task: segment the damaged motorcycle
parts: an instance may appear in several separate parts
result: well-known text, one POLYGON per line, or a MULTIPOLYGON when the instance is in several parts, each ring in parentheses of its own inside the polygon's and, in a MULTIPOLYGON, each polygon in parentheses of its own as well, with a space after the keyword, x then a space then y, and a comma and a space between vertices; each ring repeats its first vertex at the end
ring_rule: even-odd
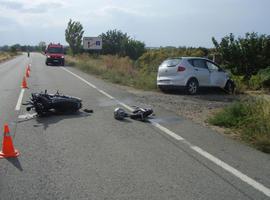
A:
POLYGON ((30 112, 31 108, 35 110, 38 116, 44 116, 53 111, 57 113, 74 113, 78 111, 78 110, 82 108, 82 100, 79 98, 65 95, 61 95, 58 91, 54 94, 48 94, 46 89, 45 92, 36 93, 32 93, 29 101, 23 104, 29 106, 25 109, 30 112))
POLYGON ((136 107, 130 114, 125 111, 124 109, 120 108, 116 108, 114 111, 114 118, 118 120, 123 120, 128 117, 132 119, 142 121, 146 121, 152 114, 153 116, 153 110, 150 108, 146 108, 136 107))

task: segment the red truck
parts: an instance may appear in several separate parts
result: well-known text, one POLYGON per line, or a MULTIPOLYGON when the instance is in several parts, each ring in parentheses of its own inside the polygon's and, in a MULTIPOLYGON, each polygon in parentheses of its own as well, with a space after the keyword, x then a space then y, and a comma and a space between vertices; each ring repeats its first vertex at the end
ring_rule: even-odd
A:
POLYGON ((57 64, 63 66, 65 65, 65 60, 63 44, 62 46, 60 43, 56 44, 50 43, 47 47, 45 51, 46 59, 46 65, 53 64, 57 64))

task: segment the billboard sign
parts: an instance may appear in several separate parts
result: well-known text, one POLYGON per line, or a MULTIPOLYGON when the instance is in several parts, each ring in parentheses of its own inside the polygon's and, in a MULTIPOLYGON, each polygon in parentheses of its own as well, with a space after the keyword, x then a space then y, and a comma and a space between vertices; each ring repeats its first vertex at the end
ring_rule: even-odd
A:
POLYGON ((102 38, 98 37, 84 37, 83 40, 83 48, 86 50, 101 50, 102 48, 102 38))

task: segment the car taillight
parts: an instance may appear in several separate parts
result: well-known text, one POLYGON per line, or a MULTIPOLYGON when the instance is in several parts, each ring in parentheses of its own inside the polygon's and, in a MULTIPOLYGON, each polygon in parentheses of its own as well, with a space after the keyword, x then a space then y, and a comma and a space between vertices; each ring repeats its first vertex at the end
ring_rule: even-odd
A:
POLYGON ((179 66, 177 70, 179 72, 185 71, 186 68, 182 66, 179 66))

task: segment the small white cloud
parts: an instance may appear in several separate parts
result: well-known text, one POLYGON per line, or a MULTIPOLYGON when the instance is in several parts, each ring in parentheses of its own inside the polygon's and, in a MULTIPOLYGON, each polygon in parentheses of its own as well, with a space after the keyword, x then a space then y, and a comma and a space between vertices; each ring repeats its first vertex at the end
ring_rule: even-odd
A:
POLYGON ((23 4, 19 2, 13 1, 2 0, 0 6, 1 7, 3 7, 7 9, 19 10, 20 9, 23 7, 23 4))
POLYGON ((147 11, 149 12, 145 12, 145 7, 136 9, 135 8, 119 6, 111 5, 109 6, 107 6, 101 7, 97 9, 93 12, 89 12, 97 16, 102 17, 110 17, 116 15, 120 15, 124 16, 126 15, 140 17, 152 17, 157 15, 149 10, 147 11))
POLYGON ((38 13, 36 14, 44 13, 48 12, 50 10, 61 9, 63 5, 64 4, 53 2, 51 3, 41 3, 31 7, 25 8, 22 10, 23 12, 32 13, 38 13))
POLYGON ((39 0, 31 1, 27 0, 17 1, 12 1, 2 0, 0 6, 0 7, 5 9, 7 10, 11 10, 16 11, 20 13, 36 13, 38 14, 47 12, 50 10, 56 9, 60 9, 64 7, 65 3, 63 1, 49 0, 39 0))

